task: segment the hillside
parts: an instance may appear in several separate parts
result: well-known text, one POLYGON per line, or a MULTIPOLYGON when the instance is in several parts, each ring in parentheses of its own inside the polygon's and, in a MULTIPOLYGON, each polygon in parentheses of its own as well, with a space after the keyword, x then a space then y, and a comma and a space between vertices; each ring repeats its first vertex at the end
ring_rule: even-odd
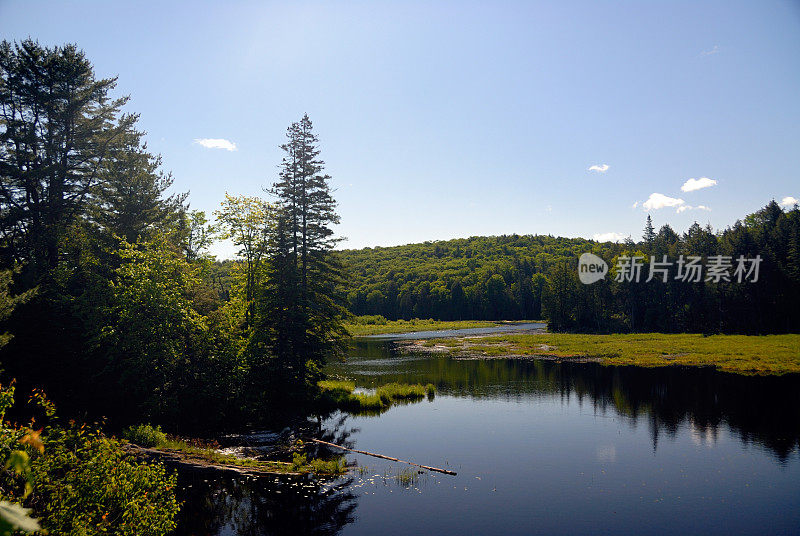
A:
POLYGON ((579 256, 582 252, 595 250, 599 247, 615 256, 621 246, 608 243, 601 247, 595 242, 580 238, 558 238, 540 235, 506 235, 489 237, 474 237, 390 247, 380 247, 341 251, 340 256, 347 270, 347 297, 349 310, 356 315, 382 315, 390 319, 431 318, 445 320, 476 319, 537 319, 542 317, 542 291, 546 274, 554 263, 579 256))

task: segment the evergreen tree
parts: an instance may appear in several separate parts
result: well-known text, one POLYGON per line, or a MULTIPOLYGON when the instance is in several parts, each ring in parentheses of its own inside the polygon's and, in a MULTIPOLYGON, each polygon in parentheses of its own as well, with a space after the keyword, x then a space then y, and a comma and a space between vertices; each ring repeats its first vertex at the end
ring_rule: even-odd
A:
POLYGON ((656 234, 652 222, 651 217, 648 213, 644 230, 643 239, 644 243, 649 247, 653 247, 652 246, 656 238, 656 234))
POLYGON ((96 80, 90 63, 74 45, 46 49, 30 39, 14 45, 6 41, 0 43, 0 203, 0 235, 3 263, 8 266, 15 262, 27 264, 33 284, 58 266, 66 234, 71 224, 82 216, 99 180, 99 174, 111 143, 133 124, 135 116, 117 117, 127 98, 110 100, 107 93, 115 87, 116 78, 96 80))
POLYGON ((268 344, 274 355, 274 371, 301 392, 306 392, 321 375, 321 367, 326 359, 340 355, 343 350, 342 338, 347 334, 340 321, 345 312, 339 289, 342 267, 332 249, 336 243, 331 226, 340 222, 329 184, 330 176, 323 173, 324 163, 320 158, 319 142, 308 116, 304 115, 300 121, 291 125, 287 132, 287 142, 281 146, 285 154, 281 164, 278 180, 270 190, 277 198, 277 218, 270 242, 269 262, 266 280, 266 290, 262 293, 257 340, 269 334, 268 344))
POLYGON ((165 194, 173 183, 172 175, 160 172, 161 158, 148 152, 146 144, 142 142, 143 133, 130 127, 112 143, 100 171, 92 216, 108 239, 115 235, 132 244, 141 239, 147 241, 159 233, 167 235, 185 230, 184 218, 186 194, 165 194))

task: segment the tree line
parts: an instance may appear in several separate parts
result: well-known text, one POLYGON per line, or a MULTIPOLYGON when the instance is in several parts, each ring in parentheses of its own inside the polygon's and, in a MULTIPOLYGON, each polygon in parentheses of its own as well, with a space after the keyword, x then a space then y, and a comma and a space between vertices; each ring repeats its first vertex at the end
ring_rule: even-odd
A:
POLYGON ((546 319, 552 331, 621 332, 775 333, 796 332, 800 325, 800 311, 795 305, 800 297, 800 212, 796 206, 784 210, 773 200, 763 208, 719 232, 695 223, 681 235, 665 224, 657 232, 648 215, 641 241, 599 242, 578 238, 509 235, 430 242, 392 247, 341 251, 341 257, 348 270, 346 292, 349 311, 355 315, 381 315, 389 319, 432 318, 442 320, 479 319, 546 319), (707 280, 703 273, 699 281, 679 279, 675 265, 681 258, 698 257, 702 267, 719 255, 732 264, 727 280, 707 280), (611 273, 600 281, 587 286, 578 279, 578 258, 588 251, 607 261, 611 273), (758 280, 733 278, 738 257, 749 259, 759 257, 758 280), (636 258, 642 272, 641 281, 617 280, 618 265, 627 258, 636 258), (666 282, 660 276, 647 281, 650 262, 664 262, 673 263, 666 282))

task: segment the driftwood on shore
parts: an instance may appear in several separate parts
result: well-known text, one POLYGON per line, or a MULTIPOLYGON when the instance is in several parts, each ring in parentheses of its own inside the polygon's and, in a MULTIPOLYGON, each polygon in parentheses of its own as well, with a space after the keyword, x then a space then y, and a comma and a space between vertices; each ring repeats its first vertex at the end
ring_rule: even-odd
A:
POLYGON ((345 447, 328 442, 316 439, 311 439, 311 441, 344 450, 388 460, 415 466, 428 470, 451 475, 457 475, 457 473, 453 471, 438 468, 415 463, 384 455, 361 450, 353 449, 345 447))
MULTIPOLYGON (((271 476, 300 475, 301 473, 290 471, 276 471, 268 467, 250 466, 238 466, 226 464, 215 463, 198 456, 193 456, 176 450, 148 448, 129 443, 122 446, 125 450, 135 455, 147 458, 157 459, 171 465, 194 471, 226 472, 249 476, 271 476)), ((275 464, 286 465, 292 465, 287 462, 270 462, 275 464)))

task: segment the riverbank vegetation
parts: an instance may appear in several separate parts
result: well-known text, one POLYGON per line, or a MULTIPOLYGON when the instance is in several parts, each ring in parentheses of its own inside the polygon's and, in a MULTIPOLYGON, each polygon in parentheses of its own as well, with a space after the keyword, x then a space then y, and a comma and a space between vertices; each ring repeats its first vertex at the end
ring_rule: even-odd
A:
POLYGON ((29 414, 29 425, 17 425, 5 419, 15 400, 14 385, 0 388, 0 459, 5 462, 5 470, 0 471, 0 494, 4 507, 0 516, 0 527, 31 532, 39 527, 52 534, 79 535, 119 534, 133 536, 166 534, 176 527, 174 519, 179 507, 174 492, 176 477, 158 463, 145 463, 128 454, 120 442, 103 434, 99 427, 70 421, 64 424, 56 417, 54 404, 38 391, 33 394, 27 407, 17 409, 16 415, 29 414), (16 516, 10 518, 6 515, 9 510, 18 512, 16 516))
POLYGON ((353 336, 362 336, 382 334, 390 334, 425 331, 461 329, 492 327, 503 324, 505 322, 493 321, 447 321, 413 318, 409 320, 400 319, 396 320, 389 320, 380 315, 349 316, 344 325, 348 332, 353 336))
POLYGON ((673 366, 710 366, 722 371, 740 374, 775 375, 800 372, 800 335, 793 334, 758 336, 647 333, 643 334, 613 334, 609 335, 587 334, 545 333, 541 334, 512 334, 488 337, 432 339, 422 344, 428 348, 447 348, 451 355, 494 358, 512 357, 534 357, 564 360, 595 359, 606 365, 632 365, 646 367, 673 366))
MULTIPOLYGON (((161 167, 161 157, 149 151, 136 114, 125 109, 129 97, 115 97, 116 78, 98 79, 89 60, 75 45, 45 47, 32 40, 0 44, 0 332, 2 377, 17 380, 18 392, 47 392, 65 415, 106 422, 108 431, 146 420, 174 433, 210 433, 230 426, 281 424, 308 413, 317 399, 324 361, 342 356, 346 331, 342 325, 341 266, 334 252, 333 227, 339 219, 311 121, 306 115, 288 127, 277 177, 264 179, 271 200, 231 194, 222 199, 213 224, 203 212, 189 210, 188 194, 172 193, 173 177, 161 167), (228 239, 237 249, 237 257, 222 274, 207 251, 215 239, 228 239)), ((172 486, 160 465, 126 461, 118 443, 99 432, 84 438, 80 423, 48 432, 55 444, 40 458, 55 464, 47 469, 49 480, 34 494, 20 495, 3 488, 3 499, 16 508, 25 507, 59 525, 58 534, 113 532, 120 534, 167 534, 177 508, 158 501, 172 486), (124 489, 107 480, 123 472, 124 489), (148 491, 150 483, 161 485, 159 493, 148 491), (56 502, 45 500, 51 486, 56 502)))
POLYGON ((381 413, 389 409, 393 404, 418 401, 426 397, 432 399, 435 395, 435 386, 431 384, 426 385, 393 383, 382 385, 369 392, 355 392, 355 383, 350 381, 334 380, 326 380, 318 383, 321 390, 321 407, 331 407, 356 414, 368 414, 381 413))
MULTIPOLYGON (((773 202, 721 233, 695 224, 681 236, 665 225, 656 233, 649 220, 642 241, 617 244, 542 236, 477 237, 388 248, 337 251, 333 228, 339 220, 316 133, 307 114, 288 127, 276 177, 264 177, 268 198, 227 193, 212 216, 189 208, 188 194, 173 191, 173 177, 147 145, 136 113, 126 109, 129 98, 115 95, 117 78, 98 79, 90 62, 74 44, 49 48, 29 40, 0 44, 0 360, 3 383, 15 377, 18 392, 50 395, 66 416, 106 423, 106 432, 147 421, 181 437, 240 427, 281 425, 329 409, 378 413, 395 404, 433 396, 433 386, 393 384, 362 393, 349 385, 324 383, 323 366, 344 355, 348 315, 372 315, 350 321, 355 334, 482 326, 503 319, 546 318, 552 331, 633 332, 637 331, 775 333, 797 331, 800 316, 800 209, 784 210, 773 202), (613 264, 623 254, 641 255, 643 259, 692 255, 761 256, 760 277, 755 283, 659 281, 631 285, 606 279, 590 286, 577 283, 576 258, 589 250, 613 264), (216 263, 208 247, 220 238, 236 246, 236 259, 216 263)), ((67 424, 37 420, 38 429, 3 423, 3 454, 10 465, 3 474, 1 512, 10 507, 21 521, 28 507, 54 534, 165 534, 175 525, 174 479, 159 465, 132 460, 103 430, 78 422, 67 424)), ((791 344, 767 348, 740 341, 741 358, 730 348, 715 349, 689 335, 686 343, 631 341, 587 349, 588 341, 562 339, 562 352, 600 352, 601 359, 704 364, 727 354, 727 367, 758 372, 779 370, 779 360, 791 360, 791 344)), ((154 446, 217 463, 243 464, 204 446, 165 436, 157 429, 138 429, 154 446)), ((339 462, 308 460, 300 455, 280 465, 308 471, 331 469, 339 462)), ((507 339, 505 345, 534 354, 536 342, 507 339)))
POLYGON ((145 455, 162 457, 174 462, 204 467, 225 468, 246 468, 255 473, 272 474, 314 473, 321 475, 338 475, 346 471, 341 456, 329 459, 308 458, 304 452, 293 452, 291 461, 248 456, 241 456, 223 452, 215 441, 206 441, 198 439, 189 439, 165 434, 159 427, 146 424, 138 424, 125 430, 122 437, 130 443, 133 450, 145 455))

